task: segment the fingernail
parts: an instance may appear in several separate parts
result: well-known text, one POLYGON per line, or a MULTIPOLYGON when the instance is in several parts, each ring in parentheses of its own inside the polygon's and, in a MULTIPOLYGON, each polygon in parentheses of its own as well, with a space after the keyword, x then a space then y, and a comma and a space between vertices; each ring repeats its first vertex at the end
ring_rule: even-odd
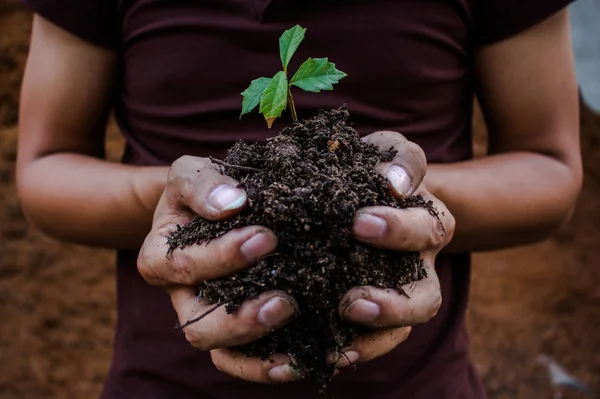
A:
POLYGON ((347 319, 357 322, 366 323, 371 323, 376 320, 379 315, 381 311, 379 305, 373 302, 363 299, 358 299, 350 304, 346 310, 345 314, 347 319))
POLYGON ((359 361, 360 357, 359 353, 355 351, 345 351, 340 357, 340 359, 335 367, 340 368, 347 367, 351 365, 355 364, 359 361))
POLYGON ((387 229, 387 224, 385 220, 379 217, 370 214, 364 213, 360 213, 356 218, 354 226, 354 233, 358 236, 363 238, 372 239, 377 239, 381 238, 386 235, 387 229))
POLYGON ((277 246, 277 242, 273 237, 268 234, 262 233, 257 233, 242 244, 240 248, 241 253, 245 257, 247 261, 252 262, 256 261, 262 257, 271 253, 275 250, 277 246))
POLYGON ((258 321, 269 329, 275 328, 291 318, 295 313, 295 308, 291 302, 281 297, 274 297, 265 303, 260 309, 258 313, 258 321))
POLYGON ((411 189, 411 185, 410 178, 404 168, 397 165, 392 165, 387 171, 387 178, 393 187, 396 192, 402 196, 407 196, 411 189))
POLYGON ((284 382, 293 381, 301 378, 300 374, 289 364, 283 364, 285 365, 276 366, 269 370, 269 376, 273 381, 280 382, 284 382))
POLYGON ((208 199, 208 204, 212 207, 220 211, 230 211, 242 207, 246 201, 247 197, 244 191, 227 184, 223 184, 215 188, 210 195, 208 199))

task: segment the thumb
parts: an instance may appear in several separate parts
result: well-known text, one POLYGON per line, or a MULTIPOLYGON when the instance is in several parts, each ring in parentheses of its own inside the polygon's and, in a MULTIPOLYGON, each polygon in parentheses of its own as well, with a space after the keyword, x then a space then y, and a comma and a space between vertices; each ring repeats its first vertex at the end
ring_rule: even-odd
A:
POLYGON ((381 131, 370 134, 364 138, 365 142, 375 145, 381 151, 386 151, 392 148, 397 152, 391 161, 381 162, 376 166, 376 171, 387 178, 395 194, 400 198, 406 198, 413 194, 420 185, 425 177, 427 164, 425 153, 417 144, 407 140, 402 134, 390 131, 381 131))

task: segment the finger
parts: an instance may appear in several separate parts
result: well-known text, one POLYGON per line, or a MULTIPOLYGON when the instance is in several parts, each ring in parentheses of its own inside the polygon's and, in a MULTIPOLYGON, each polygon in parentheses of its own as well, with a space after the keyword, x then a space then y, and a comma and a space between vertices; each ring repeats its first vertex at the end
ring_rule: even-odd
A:
POLYGON ((211 350, 211 356, 213 363, 219 370, 237 378, 248 381, 258 383, 274 383, 289 382, 301 379, 301 375, 293 368, 288 357, 284 355, 274 355, 265 360, 255 357, 248 357, 244 354, 227 349, 211 350))
POLYGON ((437 313, 441 305, 442 301, 439 279, 433 267, 433 257, 425 257, 424 261, 427 277, 423 279, 406 285, 402 288, 404 293, 391 289, 382 289, 371 286, 364 286, 355 288, 347 292, 341 300, 339 310, 341 319, 375 328, 384 328, 399 327, 424 323, 432 319, 437 313))
POLYGON ((382 356, 390 352, 407 339, 411 331, 411 327, 403 327, 383 330, 359 336, 349 347, 344 348, 344 352, 348 358, 358 359, 351 364, 368 362, 369 361, 382 356))
POLYGON ((387 151, 392 147, 398 152, 390 162, 380 162, 376 167, 376 171, 387 178, 395 194, 400 198, 405 198, 413 194, 416 189, 420 186, 425 176, 427 163, 425 154, 419 145, 413 142, 407 140, 404 136, 399 133, 390 131, 383 131, 370 134, 364 138, 365 141, 376 146, 382 151, 387 151))
POLYGON ((368 207, 360 209, 355 216, 354 225, 354 234, 356 239, 378 248, 402 251, 416 251, 439 250, 450 242, 453 236, 455 228, 455 219, 444 204, 440 200, 435 200, 434 205, 438 212, 437 217, 430 214, 428 209, 422 208, 413 208, 399 209, 388 207, 368 207))
POLYGON ((241 307, 231 314, 226 313, 225 306, 215 308, 216 304, 210 304, 203 300, 198 300, 194 290, 188 287, 172 289, 170 295, 181 325, 200 316, 206 315, 198 321, 184 328, 185 337, 191 345, 197 349, 204 350, 242 345, 256 340, 283 326, 293 318, 297 311, 297 305, 294 299, 285 293, 277 291, 266 292, 254 299, 244 302, 241 307))
POLYGON ((232 216, 244 207, 247 199, 245 191, 237 188, 238 182, 232 178, 222 174, 216 165, 206 158, 183 156, 173 163, 169 172, 166 191, 166 207, 179 215, 184 214, 190 216, 199 215, 205 219, 214 220, 221 220, 232 216))
POLYGON ((273 253, 277 247, 277 238, 272 231, 260 226, 250 226, 232 230, 222 236, 200 245, 194 245, 180 249, 176 249, 169 253, 169 248, 166 237, 176 228, 172 226, 161 231, 152 232, 146 239, 139 253, 137 263, 139 272, 150 285, 196 285, 207 280, 211 280, 234 273, 247 267, 266 255, 273 253))

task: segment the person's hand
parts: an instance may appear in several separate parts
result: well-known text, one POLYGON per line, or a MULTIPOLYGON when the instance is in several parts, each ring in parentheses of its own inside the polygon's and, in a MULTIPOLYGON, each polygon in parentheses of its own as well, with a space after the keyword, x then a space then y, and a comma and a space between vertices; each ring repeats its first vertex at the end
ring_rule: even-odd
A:
MULTIPOLYGON (((210 310, 214 306, 196 297, 197 287, 201 282, 229 275, 252 265, 260 258, 273 252, 277 246, 277 238, 273 232, 261 226, 249 226, 231 231, 205 245, 196 245, 173 251, 168 257, 167 237, 177 229, 177 225, 183 225, 198 215, 210 220, 222 220, 233 216, 245 206, 246 193, 238 188, 235 180, 220 173, 210 160, 203 158, 184 156, 171 165, 166 187, 155 211, 152 228, 141 249, 138 259, 138 271, 149 284, 165 288, 169 294, 181 324, 196 318, 210 310)), ((290 381, 298 378, 290 365, 290 359, 283 355, 276 355, 270 359, 251 358, 224 348, 250 343, 284 325, 294 317, 297 307, 296 301, 284 292, 271 291, 246 302, 233 314, 227 314, 223 305, 199 321, 184 328, 185 337, 191 345, 200 350, 210 351, 213 363, 220 370, 244 380, 267 383, 290 381)))
POLYGON ((407 339, 413 325, 427 322, 437 314, 442 301, 439 281, 434 266, 435 258, 439 251, 450 242, 454 232, 455 220, 444 204, 430 193, 422 183, 426 170, 426 158, 421 148, 397 132, 377 132, 363 138, 367 142, 372 143, 384 151, 393 146, 398 152, 392 161, 378 164, 377 171, 387 177, 397 198, 405 198, 413 194, 423 196, 426 201, 431 200, 439 212, 439 221, 423 208, 398 209, 387 207, 370 207, 359 210, 355 218, 354 231, 355 239, 378 248, 401 251, 420 251, 428 277, 403 288, 406 294, 389 289, 380 289, 370 286, 358 287, 349 291, 341 300, 339 310, 342 319, 374 328, 373 332, 360 337, 348 347, 344 349, 345 356, 339 356, 339 365, 346 366, 349 360, 353 363, 365 362, 386 354, 407 339))

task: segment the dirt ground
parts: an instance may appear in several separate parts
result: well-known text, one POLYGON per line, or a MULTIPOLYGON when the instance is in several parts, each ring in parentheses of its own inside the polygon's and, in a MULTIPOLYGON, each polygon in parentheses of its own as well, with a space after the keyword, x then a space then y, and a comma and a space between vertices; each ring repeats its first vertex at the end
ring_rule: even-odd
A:
MULTIPOLYGON (((0 380, 0 399, 55 398, 97 398, 111 358, 115 300, 113 255, 109 252, 58 243, 41 235, 28 227, 20 210, 13 179, 16 148, 17 99, 30 28, 30 16, 13 0, 0 0, 0 380)), ((549 399, 552 394, 545 369, 538 365, 535 359, 541 352, 550 355, 580 379, 599 390, 600 383, 600 118, 585 109, 582 114, 582 139, 586 174, 584 187, 572 222, 551 239, 533 246, 475 256, 471 307, 468 320, 472 338, 473 355, 491 399, 549 399)), ((120 142, 113 128, 108 145, 112 159, 118 159, 120 142)), ((481 119, 477 115, 476 122, 480 139, 475 144, 480 151, 483 146, 484 131, 481 119)), ((580 394, 567 393, 566 398, 580 398, 580 394)))

